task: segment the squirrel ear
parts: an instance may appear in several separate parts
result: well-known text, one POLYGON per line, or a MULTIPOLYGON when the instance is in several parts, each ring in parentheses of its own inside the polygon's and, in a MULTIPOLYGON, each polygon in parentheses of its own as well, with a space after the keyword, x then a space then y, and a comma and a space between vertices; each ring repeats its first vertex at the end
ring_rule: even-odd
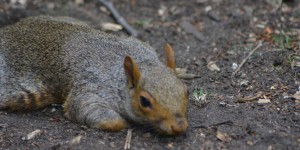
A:
POLYGON ((167 43, 165 46, 166 58, 166 63, 167 67, 171 68, 174 72, 175 70, 175 65, 176 67, 175 62, 175 55, 172 47, 167 43))
POLYGON ((124 62, 124 69, 127 79, 129 87, 129 88, 133 88, 137 86, 139 79, 140 81, 140 75, 141 77, 140 72, 138 66, 135 62, 130 56, 126 56, 124 62))

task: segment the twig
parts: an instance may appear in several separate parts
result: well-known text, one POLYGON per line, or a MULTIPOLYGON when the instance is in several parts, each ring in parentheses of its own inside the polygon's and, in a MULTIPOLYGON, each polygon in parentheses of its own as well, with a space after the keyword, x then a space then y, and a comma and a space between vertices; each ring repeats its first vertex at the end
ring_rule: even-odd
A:
POLYGON ((231 120, 227 120, 229 121, 226 121, 214 124, 213 126, 227 125, 233 125, 234 124, 231 120))
POLYGON ((253 96, 251 96, 243 98, 238 98, 238 102, 237 100, 238 103, 242 103, 254 101, 258 99, 258 98, 262 96, 263 92, 261 91, 260 91, 253 96))
POLYGON ((123 26, 126 31, 133 36, 136 37, 138 36, 138 32, 126 22, 126 21, 118 12, 115 8, 112 2, 111 2, 107 0, 98 0, 101 4, 105 6, 112 14, 116 21, 123 26))
POLYGON ((259 43, 248 55, 241 63, 237 69, 232 73, 232 77, 236 76, 235 75, 241 68, 249 58, 258 48, 262 46, 262 42, 260 40, 259 43))
POLYGON ((231 120, 227 120, 229 121, 226 121, 214 124, 208 126, 200 125, 192 126, 192 128, 205 128, 205 129, 210 127, 214 127, 222 125, 233 125, 234 124, 231 120))
POLYGON ((130 149, 130 146, 132 134, 132 129, 128 129, 125 143, 124 149, 126 150, 130 149))

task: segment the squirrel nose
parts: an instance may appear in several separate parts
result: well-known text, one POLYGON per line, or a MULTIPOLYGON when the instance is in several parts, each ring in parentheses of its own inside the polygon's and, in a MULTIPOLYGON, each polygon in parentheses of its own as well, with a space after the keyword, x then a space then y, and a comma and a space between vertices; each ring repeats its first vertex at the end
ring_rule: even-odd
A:
POLYGON ((171 127, 170 125, 172 132, 172 133, 176 135, 177 134, 183 133, 187 128, 187 120, 184 118, 177 118, 175 123, 171 124, 171 127))

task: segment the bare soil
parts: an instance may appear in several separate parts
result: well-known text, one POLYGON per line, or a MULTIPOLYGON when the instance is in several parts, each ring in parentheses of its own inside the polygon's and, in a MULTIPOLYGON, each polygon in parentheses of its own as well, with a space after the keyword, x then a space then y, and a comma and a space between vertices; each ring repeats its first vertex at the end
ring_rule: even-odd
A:
MULTIPOLYGON (((185 80, 189 88, 189 100, 188 111, 189 129, 185 134, 175 137, 166 137, 144 127, 132 125, 132 134, 131 149, 222 149, 239 150, 243 149, 272 150, 289 149, 293 150, 300 149, 300 99, 292 96, 300 89, 300 54, 299 50, 300 16, 300 5, 298 0, 284 0, 280 8, 269 0, 263 1, 255 0, 251 1, 243 0, 150 0, 112 0, 116 8, 129 23, 138 30, 139 34, 138 38, 149 43, 157 50, 162 60, 164 56, 163 45, 168 42, 173 46, 176 54, 177 67, 187 69, 189 73, 200 75, 200 78, 185 80), (193 94, 196 88, 202 89, 206 94, 206 105, 200 105, 193 94), (239 65, 257 45, 262 40, 262 46, 257 49, 234 76, 231 75, 235 70, 235 64, 239 65), (251 97, 252 101, 241 103, 237 101, 251 97), (258 103, 259 99, 270 99, 268 103, 258 103), (291 45, 286 42, 286 38, 292 39, 291 45), (212 71, 211 64, 218 66, 212 71), (294 35, 288 34, 293 31, 294 35), (260 96, 255 97, 259 92, 260 96)), ((0 149, 123 149, 125 142, 127 130, 117 133, 111 133, 89 128, 64 119, 61 105, 53 105, 41 110, 13 113, 5 111, 0 111, 0 149), (24 139, 27 135, 37 129, 42 131, 31 140, 24 139)), ((96 0, 57 1, 33 0, 20 0, 21 4, 16 4, 11 0, 2 1, 0 3, 0 27, 11 24, 27 16, 46 14, 58 16, 71 16, 84 21, 96 28, 101 29, 101 23, 109 22, 116 23, 108 11, 103 10, 103 6, 96 4, 96 0)), ((122 30, 111 34, 126 35, 127 33, 122 30)))

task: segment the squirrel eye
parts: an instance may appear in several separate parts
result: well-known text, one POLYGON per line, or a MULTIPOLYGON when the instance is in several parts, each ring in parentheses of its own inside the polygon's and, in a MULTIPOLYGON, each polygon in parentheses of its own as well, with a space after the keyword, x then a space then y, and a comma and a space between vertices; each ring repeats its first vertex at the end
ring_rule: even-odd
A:
POLYGON ((152 106, 150 101, 146 98, 144 96, 140 96, 140 102, 143 107, 147 107, 151 108, 152 106))

